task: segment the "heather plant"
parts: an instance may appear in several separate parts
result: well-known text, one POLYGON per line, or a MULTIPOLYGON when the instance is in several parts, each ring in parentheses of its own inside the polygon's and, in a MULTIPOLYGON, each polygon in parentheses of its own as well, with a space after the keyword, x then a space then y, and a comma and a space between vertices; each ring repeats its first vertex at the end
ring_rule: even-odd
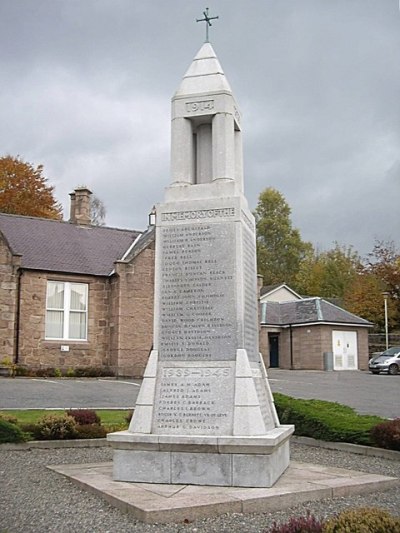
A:
POLYGON ((376 508, 358 508, 344 511, 337 516, 327 521, 322 529, 323 533, 400 533, 400 518, 392 516, 387 511, 376 508))
POLYGON ((400 451, 400 418, 396 418, 396 419, 381 423, 372 428, 371 433, 371 437, 374 443, 379 447, 393 450, 400 451))
POLYGON ((266 533, 323 533, 323 522, 319 520, 313 515, 308 511, 307 512, 306 516, 295 516, 290 518, 287 522, 280 524, 274 522, 271 528, 266 531, 266 533))
POLYGON ((59 440, 75 438, 77 433, 77 422, 73 417, 65 413, 61 415, 45 415, 36 423, 37 431, 37 438, 44 440, 59 440))
POLYGON ((88 409, 72 409, 67 411, 67 415, 72 416, 75 420, 78 425, 85 425, 96 424, 100 426, 101 422, 100 418, 94 410, 88 409))

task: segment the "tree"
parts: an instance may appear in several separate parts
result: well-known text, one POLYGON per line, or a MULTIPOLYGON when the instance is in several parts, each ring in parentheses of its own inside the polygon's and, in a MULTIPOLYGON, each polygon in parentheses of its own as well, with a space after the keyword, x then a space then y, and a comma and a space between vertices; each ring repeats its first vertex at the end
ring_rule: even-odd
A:
MULTIPOLYGON (((372 273, 365 269, 357 275, 349 285, 344 296, 343 304, 346 309, 355 314, 374 323, 378 330, 383 330, 385 325, 384 314, 384 302, 382 294, 382 282, 372 273)), ((388 324, 393 327, 396 321, 396 307, 393 300, 388 300, 388 324)))
POLYGON ((370 271, 384 283, 384 290, 388 291, 393 299, 397 300, 400 305, 400 252, 397 250, 393 241, 386 242, 382 241, 376 241, 372 253, 369 254, 369 259, 367 265, 370 271))
POLYGON ((359 254, 350 246, 347 247, 340 245, 336 242, 333 249, 323 252, 313 251, 313 253, 307 255, 301 263, 294 284, 294 288, 300 293, 311 296, 320 296, 326 298, 334 298, 342 301, 349 286, 357 275, 362 266, 359 254))
POLYGON ((106 208, 103 202, 100 198, 93 194, 90 199, 90 210, 91 224, 97 226, 101 226, 105 225, 106 208))
MULTIPOLYGON (((400 253, 393 241, 376 241, 373 250, 369 255, 366 267, 367 271, 376 277, 379 281, 381 285, 381 290, 389 293, 388 305, 389 317, 389 325, 394 329, 400 329, 400 253), (392 313, 392 319, 390 319, 390 313, 392 313), (390 312, 393 307, 394 311, 390 312)), ((380 298, 381 303, 383 297, 381 291, 380 298)))
POLYGON ((290 208, 282 194, 272 187, 266 189, 260 194, 258 204, 254 212, 256 221, 257 241, 257 252, 258 270, 263 276, 265 284, 284 283, 293 284, 301 262, 307 253, 311 253, 312 247, 310 243, 302 241, 299 230, 292 227, 290 208))
POLYGON ((0 212, 12 214, 16 214, 37 217, 56 219, 62 219, 62 207, 56 200, 53 193, 55 188, 47 184, 47 179, 42 175, 43 169, 43 165, 39 165, 35 168, 29 163, 22 160, 19 156, 15 157, 8 155, 0 158, 0 212))

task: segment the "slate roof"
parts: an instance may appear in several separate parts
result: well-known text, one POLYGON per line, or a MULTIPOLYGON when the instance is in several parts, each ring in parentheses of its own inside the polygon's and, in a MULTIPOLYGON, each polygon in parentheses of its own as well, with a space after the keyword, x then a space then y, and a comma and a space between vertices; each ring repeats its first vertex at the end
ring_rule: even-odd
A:
POLYGON ((266 302, 261 304, 261 323, 264 324, 280 326, 294 325, 298 325, 310 323, 346 323, 354 325, 372 326, 372 323, 345 310, 327 301, 320 298, 309 298, 301 300, 280 303, 276 302, 266 302))
POLYGON ((279 283, 278 284, 266 285, 261 288, 260 292, 260 296, 262 296, 284 285, 285 284, 279 283))
POLYGON ((101 226, 79 226, 68 222, 6 214, 0 213, 0 230, 13 253, 22 255, 22 268, 47 271, 107 276, 113 271, 115 261, 121 258, 141 233, 138 231, 113 228, 101 226))

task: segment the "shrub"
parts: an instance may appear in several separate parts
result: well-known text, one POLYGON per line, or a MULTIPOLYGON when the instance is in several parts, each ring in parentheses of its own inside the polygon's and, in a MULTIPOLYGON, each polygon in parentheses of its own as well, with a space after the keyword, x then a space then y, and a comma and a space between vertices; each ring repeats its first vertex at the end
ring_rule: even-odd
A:
POLYGON ((75 377, 75 370, 72 368, 68 368, 65 375, 67 376, 65 377, 75 377))
POLYGON ((104 367, 79 367, 75 369, 75 376, 78 377, 100 377, 113 376, 114 374, 110 368, 104 367))
POLYGON ((28 368, 18 365, 16 365, 15 370, 15 375, 18 376, 26 376, 30 375, 30 372, 28 368))
POLYGON ((291 517, 289 521, 282 524, 278 524, 274 522, 272 527, 266 531, 269 533, 323 533, 323 522, 320 521, 308 511, 306 516, 295 517, 291 517))
POLYGON ((54 377, 60 378, 62 377, 62 373, 60 369, 59 368, 55 368, 54 373, 54 377))
POLYGON ((378 446, 384 448, 393 450, 400 451, 400 418, 396 418, 396 419, 381 423, 372 428, 371 433, 371 437, 374 443, 378 446))
POLYGON ((132 410, 128 412, 125 417, 124 417, 127 423, 130 424, 133 414, 133 410, 132 410))
POLYGON ((3 420, 15 425, 18 425, 18 419, 12 415, 0 414, 0 420, 3 420))
POLYGON ((77 433, 76 438, 81 439, 86 439, 103 438, 107 435, 107 431, 104 427, 99 424, 86 424, 82 425, 78 425, 76 429, 77 433))
POLYGON ((275 392, 274 398, 280 422, 284 424, 294 424, 296 435, 306 436, 327 441, 339 441, 365 445, 372 445, 371 430, 376 424, 385 420, 377 416, 359 415, 350 407, 337 403, 318 400, 311 400, 295 399, 275 392))
POLYGON ((400 518, 392 517, 387 511, 376 508, 359 508, 344 511, 337 516, 327 521, 324 526, 323 533, 341 533, 345 532, 358 533, 400 533, 400 518))
POLYGON ((44 368, 38 368, 32 373, 38 377, 55 377, 55 368, 51 367, 42 367, 44 368))
POLYGON ((37 424, 31 423, 21 423, 20 426, 23 432, 29 437, 28 440, 34 439, 35 440, 39 440, 41 439, 40 430, 37 424))
POLYGON ((26 436, 19 427, 12 423, 4 419, 0 419, 0 443, 14 443, 23 442, 26 440, 26 436))
POLYGON ((77 433, 77 423, 73 417, 66 414, 60 415, 44 415, 37 423, 37 438, 41 440, 55 440, 70 439, 75 437, 77 433))
POLYGON ((88 409, 72 409, 68 411, 67 410, 66 414, 74 418, 78 425, 86 425, 95 424, 100 425, 101 421, 100 418, 94 410, 88 409))

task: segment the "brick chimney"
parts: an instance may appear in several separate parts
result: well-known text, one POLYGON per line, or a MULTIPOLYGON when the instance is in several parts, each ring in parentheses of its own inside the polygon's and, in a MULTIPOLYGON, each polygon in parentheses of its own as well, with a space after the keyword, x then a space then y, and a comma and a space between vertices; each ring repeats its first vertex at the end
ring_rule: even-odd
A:
POLYGON ((69 222, 79 225, 91 225, 90 206, 90 197, 92 193, 87 187, 77 187, 70 195, 71 199, 70 204, 70 217, 69 222))

